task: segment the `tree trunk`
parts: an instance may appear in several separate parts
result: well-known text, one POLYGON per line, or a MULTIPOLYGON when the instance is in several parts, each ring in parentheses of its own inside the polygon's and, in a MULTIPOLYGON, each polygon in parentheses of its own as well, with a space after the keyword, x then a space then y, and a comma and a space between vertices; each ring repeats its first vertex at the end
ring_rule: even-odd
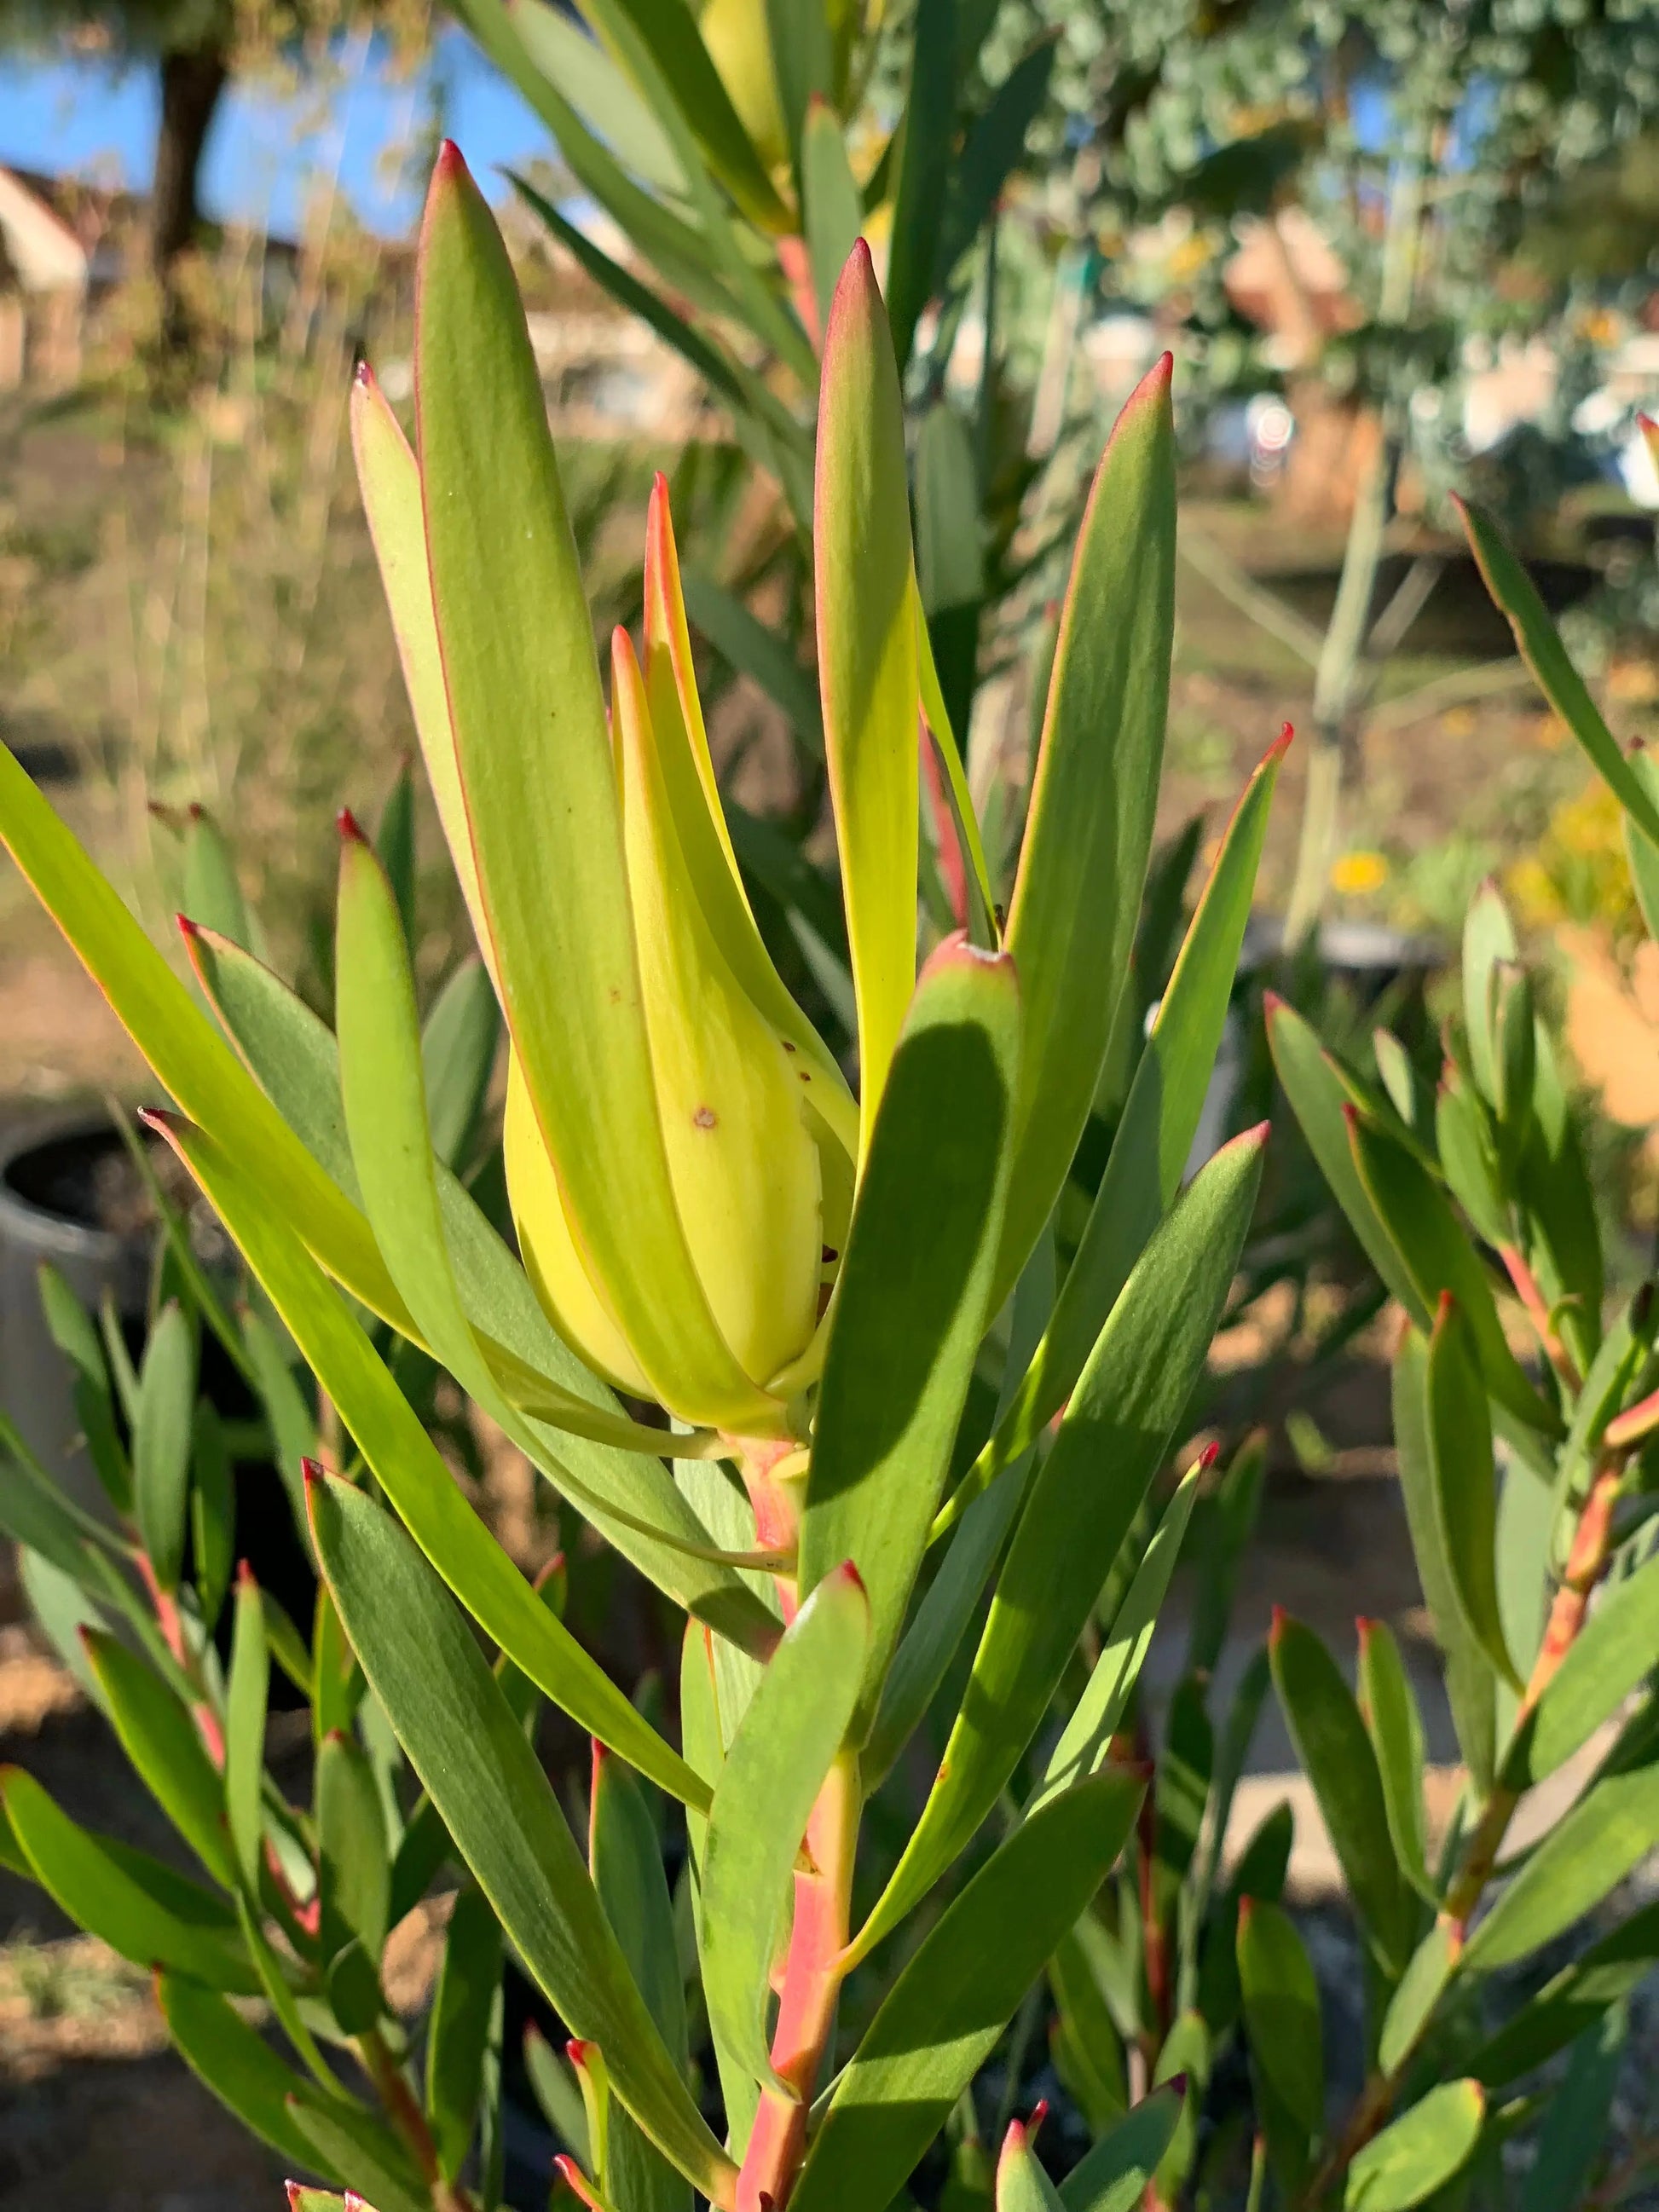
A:
POLYGON ((150 252, 152 271, 166 296, 171 301, 173 271, 179 257, 192 244, 198 222, 198 187, 199 169, 206 138, 229 73, 223 46, 210 42, 191 49, 166 52, 161 58, 161 117, 151 204, 150 252))

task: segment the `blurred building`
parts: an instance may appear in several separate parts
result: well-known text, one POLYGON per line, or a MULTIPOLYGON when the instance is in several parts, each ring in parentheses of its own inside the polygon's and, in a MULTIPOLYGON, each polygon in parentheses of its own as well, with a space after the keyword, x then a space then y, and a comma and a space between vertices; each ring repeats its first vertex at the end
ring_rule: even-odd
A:
POLYGON ((94 240, 82 234, 48 181, 0 167, 0 392, 28 388, 47 392, 72 386, 80 376, 88 302, 93 283, 94 240))

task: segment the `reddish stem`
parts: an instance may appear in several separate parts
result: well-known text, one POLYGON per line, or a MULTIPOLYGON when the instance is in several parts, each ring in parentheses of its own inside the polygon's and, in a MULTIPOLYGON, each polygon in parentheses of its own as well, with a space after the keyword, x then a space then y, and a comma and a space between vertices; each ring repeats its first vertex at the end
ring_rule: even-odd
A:
POLYGON ((848 1938, 852 1875, 860 1802, 856 1759, 844 1753, 830 1769, 809 1820, 805 1841, 815 1871, 794 1876, 794 1911, 771 2052, 773 2068, 793 2094, 764 2084, 738 2183, 735 2212, 782 2212, 804 2153, 810 2100, 833 2025, 842 1973, 841 1957, 848 1938))
POLYGON ((1526 1260, 1517 1248, 1506 1243, 1497 1248, 1515 1291, 1531 1321, 1547 1358, 1563 1381, 1576 1393, 1582 1386, 1577 1367, 1554 1327, 1548 1305, 1526 1260))

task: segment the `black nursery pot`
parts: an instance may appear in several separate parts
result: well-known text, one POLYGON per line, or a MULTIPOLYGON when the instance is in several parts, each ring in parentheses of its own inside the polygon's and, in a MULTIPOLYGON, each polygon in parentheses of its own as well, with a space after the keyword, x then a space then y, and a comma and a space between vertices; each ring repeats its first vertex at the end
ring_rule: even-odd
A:
MULTIPOLYGON (((70 1364, 52 1340, 41 1307, 38 1273, 42 1261, 54 1264, 84 1304, 95 1312, 109 1296, 135 1359, 142 1358, 148 1290, 155 1253, 155 1218, 121 1138, 106 1117, 80 1115, 33 1121, 0 1139, 0 1404, 41 1464, 85 1511, 106 1518, 111 1509, 80 1438, 70 1364)), ((236 1460, 236 1555, 247 1559, 259 1582, 308 1635, 317 1585, 308 1554, 295 1529, 285 1490, 269 1460, 236 1460)), ((199 1389, 227 1424, 244 1426, 258 1418, 259 1408, 218 1340, 204 1329, 201 1343, 199 1389)), ((285 1676, 272 1680, 272 1703, 283 1705, 289 1694, 285 1676)))

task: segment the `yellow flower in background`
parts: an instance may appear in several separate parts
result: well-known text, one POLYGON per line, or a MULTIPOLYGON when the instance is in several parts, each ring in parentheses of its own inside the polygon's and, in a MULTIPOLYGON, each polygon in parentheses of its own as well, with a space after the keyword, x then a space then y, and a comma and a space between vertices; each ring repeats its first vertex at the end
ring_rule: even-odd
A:
POLYGON ((1329 879, 1332 889, 1341 896, 1358 897, 1372 895, 1382 889, 1389 878, 1389 865, 1384 854, 1376 850, 1362 849, 1345 854, 1333 864, 1329 879))
POLYGON ((1534 929, 1553 928, 1564 921, 1602 927, 1621 936, 1634 928, 1636 918, 1624 842, 1624 817, 1619 799, 1599 779, 1556 806, 1537 845, 1505 871, 1504 883, 1524 923, 1534 929))

